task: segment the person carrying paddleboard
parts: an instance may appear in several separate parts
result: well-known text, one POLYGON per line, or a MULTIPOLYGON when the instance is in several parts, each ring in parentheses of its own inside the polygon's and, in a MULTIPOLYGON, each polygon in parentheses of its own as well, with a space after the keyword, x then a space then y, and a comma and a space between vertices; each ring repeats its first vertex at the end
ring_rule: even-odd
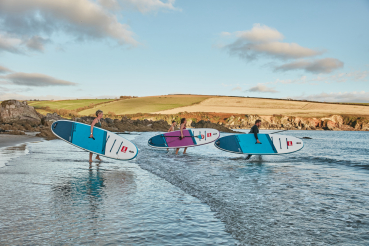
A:
MULTIPOLYGON (((256 138, 256 143, 254 144, 261 144, 261 143, 258 138, 259 129, 261 125, 261 120, 257 120, 256 119, 255 124, 250 130, 249 134, 254 134, 255 140, 256 138)), ((246 158, 246 160, 250 159, 252 155, 248 155, 246 158)))
MULTIPOLYGON (((186 118, 182 118, 181 121, 180 129, 181 135, 180 139, 182 140, 184 138, 183 131, 184 130, 186 129, 186 122, 187 124, 186 118)), ((186 154, 187 147, 185 147, 184 150, 183 154, 186 154)), ((179 150, 179 148, 177 148, 176 151, 176 155, 178 154, 179 150)))
MULTIPOLYGON (((103 111, 99 110, 96 111, 96 116, 97 116, 93 121, 91 124, 91 133, 89 138, 94 138, 93 133, 94 126, 95 127, 101 128, 101 126, 102 126, 100 121, 103 116, 103 111)), ((90 164, 92 162, 92 158, 93 154, 91 151, 89 154, 89 160, 90 164)), ((97 160, 102 161, 99 156, 98 154, 96 157, 97 160)))
MULTIPOLYGON (((168 129, 168 132, 171 132, 175 130, 175 126, 177 125, 177 122, 173 120, 172 123, 171 127, 168 129)), ((169 148, 166 150, 169 151, 169 148)))

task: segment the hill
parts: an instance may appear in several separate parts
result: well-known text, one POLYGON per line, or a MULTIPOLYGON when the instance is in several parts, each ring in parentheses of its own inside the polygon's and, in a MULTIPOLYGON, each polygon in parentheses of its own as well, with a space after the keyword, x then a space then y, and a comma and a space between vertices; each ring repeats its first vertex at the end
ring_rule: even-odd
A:
POLYGON ((129 114, 142 113, 151 113, 171 109, 180 109, 181 107, 194 105, 199 103, 206 99, 210 98, 212 96, 184 95, 166 95, 164 96, 159 96, 141 97, 122 100, 114 101, 85 110, 78 112, 82 115, 87 115, 94 114, 97 109, 103 110, 106 113, 113 112, 117 115, 129 114))
POLYGON ((343 115, 369 115, 369 108, 367 104, 356 104, 334 103, 325 103, 305 101, 288 100, 278 99, 251 98, 239 97, 211 97, 195 105, 156 112, 162 114, 175 114, 181 112, 212 112, 223 113, 246 114, 269 115, 280 115, 306 117, 324 117, 336 114, 343 115))

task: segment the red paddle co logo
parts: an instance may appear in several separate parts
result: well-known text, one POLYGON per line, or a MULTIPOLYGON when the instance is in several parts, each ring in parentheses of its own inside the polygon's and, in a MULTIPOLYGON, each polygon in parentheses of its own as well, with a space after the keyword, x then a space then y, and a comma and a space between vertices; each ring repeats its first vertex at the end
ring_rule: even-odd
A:
MULTIPOLYGON (((212 135, 212 133, 207 133, 206 135, 207 137, 211 137, 212 135)), ((201 139, 204 139, 205 137, 205 135, 201 135, 201 139)))
POLYGON ((126 153, 127 149, 129 148, 125 146, 123 146, 121 150, 121 152, 126 153))
POLYGON ((291 141, 287 141, 287 146, 293 146, 293 142, 291 141))

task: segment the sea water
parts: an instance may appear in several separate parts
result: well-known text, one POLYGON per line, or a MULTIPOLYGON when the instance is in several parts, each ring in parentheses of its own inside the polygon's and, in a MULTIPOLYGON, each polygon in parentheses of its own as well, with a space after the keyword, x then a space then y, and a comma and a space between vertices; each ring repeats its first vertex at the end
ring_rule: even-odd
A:
POLYGON ((104 162, 88 164, 88 153, 59 140, 27 144, 27 152, 21 147, 22 153, 7 161, 0 171, 0 244, 39 244, 151 245, 369 245, 369 132, 288 131, 284 134, 301 138, 305 136, 313 138, 304 140, 305 147, 300 151, 289 155, 271 156, 254 156, 246 162, 245 156, 220 151, 211 144, 187 149, 188 154, 175 156, 174 151, 156 150, 147 146, 147 140, 158 133, 142 133, 138 135, 124 135, 138 146, 139 152, 137 159, 127 162, 103 158, 104 162))

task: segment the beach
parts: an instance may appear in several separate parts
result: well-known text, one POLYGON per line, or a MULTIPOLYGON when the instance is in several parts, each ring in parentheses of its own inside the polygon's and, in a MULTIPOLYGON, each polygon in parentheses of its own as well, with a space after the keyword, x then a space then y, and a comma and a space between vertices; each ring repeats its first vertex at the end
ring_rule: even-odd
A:
POLYGON ((16 135, 4 134, 0 134, 0 148, 12 146, 20 144, 35 141, 39 141, 44 139, 42 138, 36 137, 32 135, 16 135))

